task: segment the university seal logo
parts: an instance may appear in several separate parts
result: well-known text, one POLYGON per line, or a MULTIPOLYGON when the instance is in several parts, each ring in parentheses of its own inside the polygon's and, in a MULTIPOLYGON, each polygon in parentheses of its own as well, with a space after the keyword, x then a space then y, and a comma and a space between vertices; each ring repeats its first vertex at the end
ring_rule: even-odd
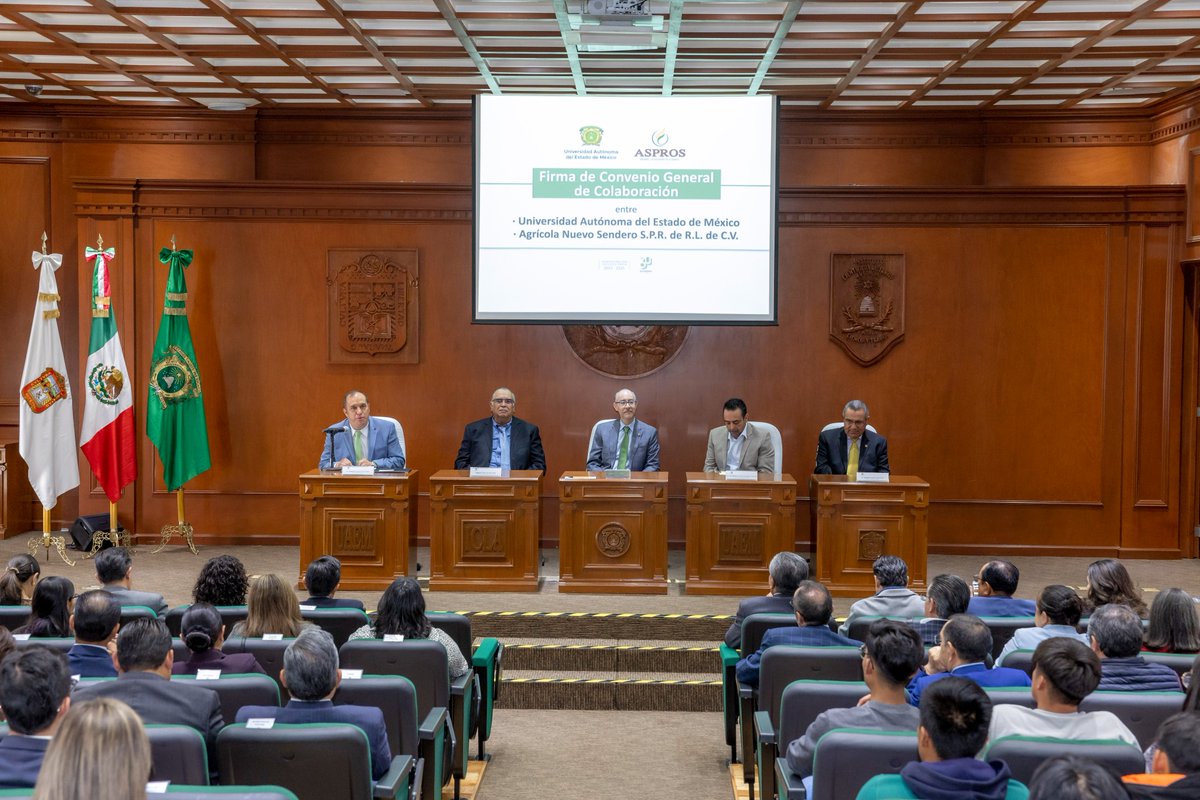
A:
POLYGON ((201 390, 199 373, 193 361, 177 345, 170 345, 165 357, 154 364, 150 380, 150 387, 159 401, 162 408, 166 408, 168 404, 175 403, 200 396, 201 390))
POLYGON ((856 254, 834 253, 831 259, 830 337, 846 350, 848 354, 862 365, 875 363, 904 338, 905 302, 905 262, 903 254, 856 254))
POLYGON ((57 402, 64 399, 68 396, 67 382, 64 376, 52 368, 46 368, 39 376, 22 387, 21 396, 35 414, 40 414, 57 402))
POLYGON ((602 128, 592 125, 580 127, 580 134, 581 140, 584 145, 598 146, 602 142, 603 132, 602 128))
POLYGON ((100 402, 107 405, 116 405, 124 384, 124 376, 120 370, 110 365, 97 364, 88 375, 88 387, 93 397, 100 402))

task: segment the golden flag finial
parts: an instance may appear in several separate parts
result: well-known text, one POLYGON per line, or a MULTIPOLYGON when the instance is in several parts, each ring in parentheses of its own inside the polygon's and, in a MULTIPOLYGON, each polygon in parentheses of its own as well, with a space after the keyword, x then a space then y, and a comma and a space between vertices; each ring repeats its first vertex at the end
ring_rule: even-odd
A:
POLYGON ((43 255, 47 255, 47 248, 48 236, 45 230, 43 233, 41 239, 42 244, 41 251, 43 255))
POLYGON ((97 250, 103 250, 103 236, 98 234, 97 239, 97 250))
POLYGON ((171 237, 171 247, 172 251, 177 250, 176 237, 174 232, 171 237))

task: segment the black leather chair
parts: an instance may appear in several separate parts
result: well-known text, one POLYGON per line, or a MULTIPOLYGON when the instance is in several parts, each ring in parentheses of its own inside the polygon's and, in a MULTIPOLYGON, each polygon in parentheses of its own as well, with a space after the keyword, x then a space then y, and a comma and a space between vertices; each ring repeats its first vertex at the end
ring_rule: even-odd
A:
POLYGON ((124 626, 135 619, 144 618, 159 619, 156 611, 146 606, 136 605, 122 605, 121 610, 120 625, 124 626))
MULTIPOLYGON (((236 623, 242 621, 247 617, 248 612, 247 605, 237 606, 215 606, 216 610, 221 615, 227 636, 236 623)), ((190 605, 182 605, 169 610, 165 617, 165 621, 172 636, 180 636, 183 616, 190 605)))
POLYGON ((221 800, 299 800, 291 790, 278 786, 198 786, 172 785, 164 794, 150 795, 156 800, 213 800, 215 796, 221 800))
POLYGON ((1013 779, 1028 784, 1037 768, 1046 759, 1061 755, 1076 755, 1109 766, 1119 775, 1145 772, 1145 763, 1143 753, 1138 747, 1122 741, 1110 740, 1097 740, 1075 741, 1043 737, 1007 736, 991 742, 985 747, 982 756, 985 760, 1003 760, 1009 765, 1013 779))
POLYGON ((1012 637, 1016 630, 1035 626, 1034 617, 981 617, 983 621, 992 633, 993 640, 992 657, 997 658, 1003 648, 1012 637))
MULTIPOLYGON (((854 798, 865 783, 876 775, 898 773, 903 766, 918 759, 916 732, 884 732, 860 729, 834 729, 821 738, 814 753, 813 796, 823 798, 854 798)), ((806 797, 800 777, 792 773, 783 759, 778 759, 775 764, 780 800, 795 800, 806 797)))
POLYGON ((866 636, 872 623, 880 619, 890 619, 910 624, 919 620, 919 618, 915 618, 891 616, 862 616, 855 619, 851 624, 846 634, 850 638, 859 641, 865 641, 866 636))
MULTIPOLYGON (((365 612, 355 608, 307 608, 301 607, 301 614, 304 619, 320 627, 330 633, 334 640, 335 646, 339 647, 347 641, 352 633, 370 622, 365 612)), ((470 652, 465 650, 464 655, 470 652)))
MULTIPOLYGON (((743 620, 741 629, 742 633, 741 647, 736 650, 722 642, 719 648, 722 664, 723 719, 725 732, 726 744, 730 747, 731 763, 738 763, 738 725, 742 712, 739 696, 739 688, 735 673, 736 663, 743 657, 758 650, 764 631, 773 627, 783 627, 796 624, 795 615, 785 614, 764 613, 751 615, 743 620)), ((743 749, 743 756, 747 762, 751 751, 743 749)))
POLYGON ((26 605, 6 606, 0 604, 0 626, 4 627, 11 631, 24 625, 28 622, 30 611, 30 607, 26 605))
POLYGON ((333 723, 298 724, 277 724, 267 729, 249 728, 244 724, 228 725, 219 732, 216 743, 219 776, 222 784, 274 784, 288 788, 301 800, 367 800, 373 798, 393 800, 411 797, 414 760, 408 755, 394 756, 386 775, 377 782, 372 782, 370 747, 365 733, 357 726, 333 723))
POLYGON ((283 658, 287 647, 295 638, 272 639, 237 637, 226 638, 222 648, 225 653, 250 653, 254 656, 267 675, 273 678, 279 686, 282 702, 285 703, 291 698, 280 677, 283 667, 283 658))
POLYGON ((196 729, 183 725, 146 724, 145 728, 150 744, 152 765, 151 781, 169 781, 173 784, 203 786, 209 784, 209 770, 206 744, 203 736, 196 729))
POLYGON ((1004 659, 1002 666, 1023 670, 1032 677, 1033 668, 1032 661, 1034 650, 1028 649, 1018 649, 1010 652, 1004 659))
POLYGON ((1143 651, 1138 654, 1147 662, 1164 664, 1171 667, 1181 676, 1189 672, 1197 658, 1197 654, 1173 653, 1163 653, 1143 651))
POLYGON ((487 760, 486 742, 490 737, 494 708, 498 699, 503 665, 503 644, 493 637, 484 637, 476 643, 472 635, 470 618, 464 615, 450 612, 430 612, 426 615, 433 626, 448 634, 471 662, 477 679, 475 699, 471 716, 471 735, 477 737, 479 760, 487 760))
POLYGON ((75 643, 74 638, 60 638, 56 637, 40 638, 30 637, 17 640, 16 644, 19 650, 31 646, 43 646, 65 655, 75 643))
POLYGON ((1105 710, 1114 713, 1135 736, 1144 748, 1156 741, 1158 729, 1165 720, 1182 709, 1184 694, 1168 692, 1096 691, 1084 698, 1080 705, 1080 710, 1086 712, 1105 710))
POLYGON ((1035 708, 1035 702, 1030 688, 1018 687, 983 687, 986 693, 994 704, 1000 704, 1007 703, 1020 705, 1027 708, 1035 708))
MULTIPOLYGON (((255 673, 249 674, 230 674, 221 674, 220 679, 199 681, 198 684, 214 691, 219 695, 222 717, 227 725, 235 721, 237 712, 241 707, 250 705, 279 707, 281 703, 281 690, 276 680, 269 676, 255 673)), ((197 681, 196 677, 189 675, 173 675, 172 681, 197 681)))

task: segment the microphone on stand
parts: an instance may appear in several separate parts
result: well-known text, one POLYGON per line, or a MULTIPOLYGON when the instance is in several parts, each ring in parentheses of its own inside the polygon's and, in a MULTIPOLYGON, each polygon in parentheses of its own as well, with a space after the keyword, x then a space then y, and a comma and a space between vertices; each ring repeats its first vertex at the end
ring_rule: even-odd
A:
POLYGON ((334 450, 332 437, 338 433, 348 430, 346 423, 339 423, 328 427, 323 432, 329 437, 329 463, 326 468, 331 470, 334 469, 334 450))
POLYGON ((323 433, 331 435, 347 430, 347 426, 344 424, 337 424, 330 426, 323 431, 323 433))

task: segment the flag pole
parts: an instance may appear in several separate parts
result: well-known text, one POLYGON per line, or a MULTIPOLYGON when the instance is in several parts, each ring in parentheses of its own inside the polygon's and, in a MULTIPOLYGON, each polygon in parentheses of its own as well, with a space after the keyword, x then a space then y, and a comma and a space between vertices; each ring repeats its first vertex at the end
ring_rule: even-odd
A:
MULTIPOLYGON (((91 559, 102 547, 105 541, 109 541, 114 547, 123 545, 119 532, 119 525, 117 513, 117 506, 115 502, 109 501, 109 530, 93 530, 91 544, 88 552, 84 555, 84 559, 91 559)), ((123 543, 128 546, 130 542, 123 543)))
POLYGON ((193 528, 186 520, 184 506, 184 489, 181 485, 176 491, 177 525, 165 525, 161 530, 161 540, 158 546, 151 554, 157 553, 164 549, 174 534, 178 533, 183 537, 189 549, 194 555, 198 555, 198 551, 194 541, 193 528))
POLYGON ((45 548, 45 556, 48 561, 51 546, 54 546, 59 557, 69 566, 75 566, 75 562, 66 555, 64 536, 51 536, 51 514, 50 509, 43 506, 42 513, 42 535, 29 538, 27 546, 28 552, 35 556, 39 548, 45 548))

